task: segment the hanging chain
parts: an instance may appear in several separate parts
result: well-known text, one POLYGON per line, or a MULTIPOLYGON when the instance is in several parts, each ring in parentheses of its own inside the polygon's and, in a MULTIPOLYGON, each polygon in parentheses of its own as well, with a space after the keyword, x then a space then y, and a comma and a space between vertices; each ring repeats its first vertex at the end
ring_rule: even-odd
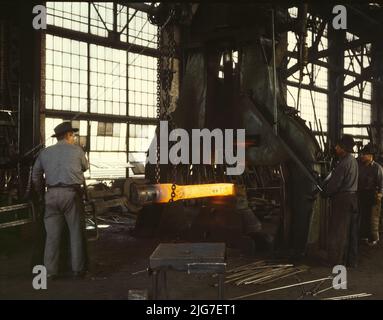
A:
MULTIPOLYGON (((164 81, 165 87, 164 94, 165 92, 164 102, 164 106, 167 113, 167 117, 170 127, 170 131, 176 128, 174 121, 170 114, 171 100, 171 92, 173 76, 174 65, 175 47, 176 45, 174 37, 174 23, 166 29, 167 41, 167 47, 166 64, 164 70, 164 81)), ((171 193, 171 197, 168 202, 173 202, 176 195, 175 193, 176 189, 177 173, 177 165, 173 165, 172 168, 171 178, 172 182, 171 193)), ((174 10, 173 10, 171 14, 174 14, 174 10)))
MULTIPOLYGON (((158 27, 157 32, 157 45, 159 56, 157 60, 157 81, 156 85, 157 93, 157 99, 156 114, 158 122, 156 133, 157 135, 157 161, 155 169, 155 179, 156 183, 160 183, 160 143, 159 139, 160 135, 160 121, 166 117, 169 121, 170 127, 171 130, 175 128, 174 122, 170 115, 169 111, 171 104, 171 94, 170 94, 173 77, 175 48, 174 29, 174 24, 167 26, 168 23, 176 12, 172 9, 167 20, 163 25, 158 27), (167 46, 163 46, 163 31, 166 31, 167 46)), ((177 175, 176 166, 175 164, 172 169, 172 189, 170 202, 174 201, 176 186, 176 179, 177 175)))
POLYGON ((159 142, 160 134, 160 123, 162 115, 161 114, 161 81, 162 59, 162 28, 159 26, 157 29, 157 47, 159 55, 157 62, 157 81, 156 85, 157 93, 156 97, 157 103, 156 107, 157 125, 156 131, 157 143, 156 154, 157 158, 155 170, 155 180, 157 184, 160 182, 160 140, 159 142))

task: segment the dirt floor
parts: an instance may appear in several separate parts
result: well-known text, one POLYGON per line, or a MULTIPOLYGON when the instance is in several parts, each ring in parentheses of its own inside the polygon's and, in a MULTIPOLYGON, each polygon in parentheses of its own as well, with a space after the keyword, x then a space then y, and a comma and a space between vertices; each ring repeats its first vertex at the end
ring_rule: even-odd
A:
MULTIPOLYGON (((147 273, 143 272, 133 275, 132 273, 147 269, 149 256, 161 241, 157 239, 142 238, 138 239, 131 236, 131 226, 121 225, 113 225, 101 230, 99 240, 89 242, 90 264, 90 272, 84 279, 74 280, 68 277, 49 282, 47 290, 33 290, 32 285, 32 272, 30 268, 32 241, 15 244, 14 249, 8 256, 0 255, 0 299, 128 299, 129 290, 138 289, 146 290, 151 295, 151 280, 147 273)), ((361 293, 370 293, 374 295, 364 299, 383 299, 383 249, 381 245, 375 248, 362 247, 360 263, 358 269, 348 269, 348 288, 344 290, 337 290, 331 289, 315 298, 322 298, 361 293)), ((190 275, 178 272, 168 272, 169 299, 217 299, 216 279, 209 275, 194 274, 190 275)), ((297 279, 291 277, 276 281, 270 284, 237 286, 230 284, 225 285, 225 298, 227 299, 254 292, 296 283, 297 279)), ((255 296, 247 299, 298 299, 303 295, 300 286, 276 292, 267 293, 255 296)), ((304 261, 300 263, 310 266, 310 270, 300 275, 301 281, 307 281, 331 275, 332 270, 328 267, 320 267, 315 263, 304 261)), ((260 257, 252 258, 242 256, 238 251, 228 248, 227 252, 228 264, 228 269, 255 261, 260 257)), ((326 288, 331 286, 331 281, 327 281, 320 288, 326 288)), ((315 284, 305 285, 305 291, 309 291, 315 284)))

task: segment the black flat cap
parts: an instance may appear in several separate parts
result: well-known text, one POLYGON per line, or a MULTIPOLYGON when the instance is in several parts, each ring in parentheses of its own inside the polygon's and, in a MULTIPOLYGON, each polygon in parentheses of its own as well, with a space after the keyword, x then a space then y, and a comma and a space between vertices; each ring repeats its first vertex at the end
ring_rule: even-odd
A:
POLYGON ((354 152, 353 148, 356 144, 352 136, 350 135, 345 134, 339 141, 338 144, 341 148, 347 152, 352 153, 354 152))
POLYGON ((67 132, 77 132, 80 130, 76 128, 73 128, 71 122, 67 121, 65 122, 63 122, 55 127, 54 130, 55 134, 50 137, 56 137, 66 133, 67 132))
POLYGON ((374 147, 371 143, 368 143, 361 151, 360 153, 363 154, 367 155, 368 154, 374 155, 376 152, 375 148, 374 147))

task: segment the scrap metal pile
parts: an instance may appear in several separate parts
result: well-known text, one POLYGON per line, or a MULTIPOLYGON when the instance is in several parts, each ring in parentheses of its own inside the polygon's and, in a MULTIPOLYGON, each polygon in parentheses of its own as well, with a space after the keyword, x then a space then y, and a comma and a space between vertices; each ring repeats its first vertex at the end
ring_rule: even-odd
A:
MULTIPOLYGON (((290 277, 294 276, 296 283, 286 285, 257 291, 231 298, 230 300, 234 300, 247 299, 259 295, 292 288, 300 288, 302 294, 296 298, 299 299, 318 299, 320 294, 335 289, 333 282, 334 276, 329 276, 306 281, 302 281, 297 275, 308 271, 310 267, 304 266, 297 267, 292 264, 283 263, 280 261, 269 261, 261 260, 236 267, 226 271, 225 284, 229 284, 237 286, 253 284, 251 285, 264 285, 290 277), (323 289, 320 287, 327 282, 331 282, 331 285, 323 289), (307 285, 313 285, 313 287, 307 290, 307 285)), ((368 297, 372 295, 371 293, 363 293, 345 295, 323 298, 325 300, 347 300, 368 297)), ((343 282, 337 285, 345 284, 343 282)), ((212 275, 215 277, 218 275, 212 275)))
POLYGON ((235 268, 226 272, 230 275, 227 275, 225 283, 230 283, 237 286, 241 285, 256 284, 266 284, 304 272, 308 270, 308 267, 305 266, 301 267, 296 267, 292 264, 282 264, 267 262, 262 260, 246 265, 235 268))

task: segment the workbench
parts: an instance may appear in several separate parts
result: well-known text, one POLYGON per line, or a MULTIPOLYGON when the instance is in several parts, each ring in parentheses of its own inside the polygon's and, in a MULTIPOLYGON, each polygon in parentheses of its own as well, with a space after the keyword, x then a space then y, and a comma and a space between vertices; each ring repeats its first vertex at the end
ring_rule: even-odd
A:
POLYGON ((219 283, 218 284, 218 299, 224 299, 224 278, 226 267, 226 247, 224 243, 160 243, 151 255, 149 261, 149 273, 152 279, 153 300, 158 299, 159 294, 158 290, 159 288, 158 284, 161 273, 163 277, 164 289, 168 299, 166 272, 170 270, 190 273, 197 273, 218 274, 219 283))

